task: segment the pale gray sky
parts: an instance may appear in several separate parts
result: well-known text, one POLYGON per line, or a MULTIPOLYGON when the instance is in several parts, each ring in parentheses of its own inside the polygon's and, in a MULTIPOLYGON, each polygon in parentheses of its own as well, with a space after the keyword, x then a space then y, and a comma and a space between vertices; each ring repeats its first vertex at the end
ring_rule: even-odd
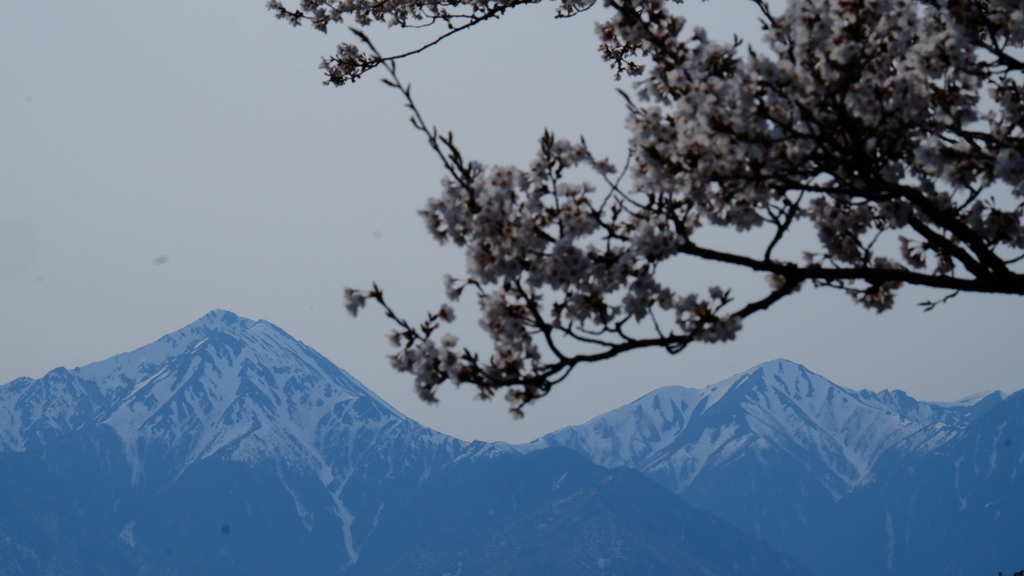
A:
MULTIPOLYGON (((879 316, 853 307, 842 294, 808 291, 749 321, 736 343, 692 347, 676 357, 652 350, 580 370, 519 421, 510 420, 504 401, 474 402, 472 390, 444 389, 439 407, 419 403, 407 377, 390 371, 384 316, 371 307, 354 320, 344 313, 342 289, 379 282, 396 308, 414 318, 443 300, 442 274, 462 271, 461 253, 432 243, 415 212, 437 191, 442 169, 409 121, 398 94, 371 78, 342 89, 323 87, 317 64, 347 33, 341 28, 326 36, 274 20, 262 0, 106 2, 96 5, 61 1, 0 3, 0 382, 88 363, 144 345, 218 307, 273 322, 344 368, 404 413, 438 430, 467 439, 526 441, 560 427, 587 420, 667 384, 701 387, 775 357, 786 357, 851 388, 900 388, 921 399, 952 400, 984 389, 1016 390, 1024 386, 1021 341, 1024 299, 965 295, 926 315, 914 303, 940 294, 905 291, 895 311, 879 316)), ((554 22, 550 5, 517 11, 501 21, 458 36, 399 67, 429 121, 454 132, 466 155, 488 163, 527 165, 545 126, 568 138, 584 135, 595 150, 622 163, 625 111, 610 71, 597 57, 592 15, 554 22)), ((716 0, 696 6, 715 29, 726 29, 750 12, 742 0, 716 0)), ((712 269, 680 264, 679 278, 722 284, 712 269)), ((411 38, 371 29, 370 34, 389 52, 411 45, 411 38)), ((723 278, 761 282, 728 270, 723 278)), ((471 330, 475 320, 467 310, 459 310, 471 330)))

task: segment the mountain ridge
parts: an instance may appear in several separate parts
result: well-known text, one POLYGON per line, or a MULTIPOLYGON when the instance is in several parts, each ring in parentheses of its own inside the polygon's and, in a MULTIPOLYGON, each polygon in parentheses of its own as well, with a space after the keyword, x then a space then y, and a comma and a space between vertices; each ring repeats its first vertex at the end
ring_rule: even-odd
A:
MULTIPOLYGON (((819 574, 834 576, 913 573, 926 564, 934 575, 962 576, 966 566, 985 566, 983 555, 963 553, 956 560, 952 554, 960 545, 989 550, 982 540, 1004 542, 1017 538, 1017 550, 1024 550, 1024 529, 1004 517, 1024 515, 1024 503, 1015 495, 1016 469, 1006 467, 1017 456, 1017 467, 1024 467, 1024 452, 1005 446, 997 433, 978 428, 1002 412, 1024 416, 1011 400, 1024 397, 1024 390, 1008 397, 1000 392, 973 395, 955 403, 920 402, 901 391, 859 391, 839 386, 795 363, 780 358, 701 389, 664 387, 581 425, 564 428, 515 449, 525 452, 555 446, 572 449, 607 467, 633 467, 694 506, 709 511, 791 555, 819 574), (1009 533, 993 533, 994 519, 975 509, 955 510, 929 503, 962 497, 969 492, 1002 494, 994 513, 1002 513, 1009 533), (986 480, 985 462, 998 456, 1001 482, 986 480), (939 496, 917 500, 917 485, 939 496), (952 524, 958 525, 959 540, 944 536, 952 524), (895 544, 899 530, 913 546, 895 544), (948 550, 928 544, 943 540, 948 550), (917 504, 908 506, 892 493, 917 504), (989 444, 969 450, 966 445, 989 444)), ((1013 568, 1014 553, 1000 553, 999 569, 1013 568)), ((1013 429, 1004 418, 994 429, 1013 429)))
MULTIPOLYGON (((147 346, 72 370, 57 368, 38 380, 20 379, 0 388, 0 451, 31 452, 61 443, 61 439, 83 431, 96 439, 108 453, 95 455, 103 460, 123 456, 130 470, 131 485, 146 493, 159 493, 199 463, 212 460, 225 460, 255 465, 267 460, 284 464, 292 475, 316 478, 329 495, 339 521, 348 560, 357 561, 359 544, 373 532, 372 523, 362 518, 368 511, 353 511, 351 492, 363 491, 368 484, 395 482, 386 478, 358 477, 365 462, 376 462, 383 451, 393 456, 389 464, 445 462, 465 453, 471 444, 429 429, 405 417, 348 374, 268 321, 250 321, 225 311, 215 311, 147 346), (103 430, 112 431, 120 441, 112 444, 103 430)), ((307 508, 300 497, 294 496, 296 511, 307 508)))
MULTIPOLYGON (((84 544, 94 541, 110 555, 105 566, 132 564, 155 574, 275 574, 284 572, 370 574, 417 570, 456 572, 478 545, 490 551, 472 560, 481 573, 497 573, 518 554, 535 570, 555 549, 522 530, 540 530, 547 518, 569 525, 594 546, 565 555, 572 575, 604 570, 614 558, 599 553, 621 539, 640 556, 682 544, 672 535, 714 530, 685 506, 703 509, 767 545, 737 538, 725 546, 732 554, 790 565, 768 552, 770 545, 823 575, 854 576, 864 573, 896 574, 926 563, 937 576, 958 576, 957 567, 984 559, 927 547, 940 540, 949 549, 978 535, 1024 551, 1024 530, 1014 518, 1024 515, 1016 478, 1024 463, 1018 420, 1024 394, 980 393, 956 402, 921 402, 898 390, 875 392, 842 387, 798 364, 778 358, 701 389, 667 386, 581 425, 564 428, 526 444, 467 442, 424 427, 401 414, 346 372, 271 323, 216 311, 139 349, 73 369, 57 368, 38 379, 20 378, 0 387, 0 486, 26 496, 0 503, 25 517, 53 518, 84 544), (644 530, 623 515, 633 506, 654 518, 661 507, 681 510, 665 527, 668 537, 638 537, 644 530), (658 493, 679 496, 679 506, 632 493, 658 493), (573 494, 557 492, 567 475, 580 474, 573 494), (456 511, 473 522, 444 524, 445 510, 456 511), (944 523, 960 526, 954 539, 936 533, 944 523), (573 524, 589 503, 598 508, 583 524, 573 524), (510 556, 496 548, 509 541, 522 548, 510 556), (532 487, 510 490, 504 485, 513 477, 532 487), (498 516, 481 518, 479 506, 493 507, 498 516), (918 493, 929 493, 941 506, 918 501, 918 493), (614 470, 606 473, 578 462, 583 459, 614 470), (846 537, 865 546, 850 553, 846 537), (576 462, 550 450, 580 454, 576 462), (430 539, 442 527, 446 538, 430 539), (1009 534, 991 534, 994 525, 1009 534)), ((53 542, 37 530, 17 540, 16 528, 0 523, 0 538, 26 549, 53 550, 53 542)), ((693 551, 683 564, 719 576, 736 573, 729 565, 693 551)), ((622 565, 639 574, 654 568, 639 561, 622 565)), ((999 556, 1000 568, 1010 568, 1016 555, 999 556)))
MULTIPOLYGON (((213 573, 237 576, 281 574, 378 574, 405 557, 417 565, 449 569, 472 550, 459 546, 482 530, 493 537, 479 541, 493 547, 515 535, 525 548, 513 554, 531 566, 543 566, 552 547, 530 551, 537 538, 519 532, 540 516, 575 525, 576 509, 559 505, 569 496, 598 510, 578 534, 564 543, 581 547, 565 567, 566 575, 590 576, 596 568, 646 574, 644 554, 593 555, 628 539, 631 550, 670 558, 685 534, 719 533, 727 536, 717 549, 726 559, 710 557, 698 547, 671 565, 713 576, 738 576, 738 564, 791 567, 792 574, 806 574, 797 564, 711 515, 697 511, 635 471, 611 474, 580 456, 523 455, 503 443, 466 442, 437 432, 404 417, 340 368, 269 322, 249 320, 217 310, 149 345, 76 369, 57 368, 38 380, 20 379, 0 388, 0 486, 28 495, 9 506, 30 506, 29 512, 55 510, 54 518, 85 547, 93 532, 106 544, 107 561, 88 564, 96 575, 125 561, 151 574, 213 573), (653 514, 671 507, 675 515, 662 518, 664 533, 648 543, 641 526, 627 521, 631 508, 653 514), (419 551, 445 545, 454 556, 422 556, 419 551), (663 495, 635 501, 630 508, 615 504, 636 497, 630 491, 663 495), (505 491, 506 470, 515 471, 520 486, 505 491), (446 526, 451 540, 434 542, 429 537, 446 526), (445 523, 445 515, 453 512, 473 521, 445 523), (559 493, 562 486, 576 486, 585 492, 559 493), (543 461, 548 479, 538 475, 543 461)), ((24 550, 52 550, 53 542, 37 534, 0 524, 0 539, 24 550)), ((500 573, 506 554, 478 556, 481 573, 500 573)), ((60 557, 58 566, 74 560, 60 557)))
POLYGON ((872 481, 871 467, 890 450, 912 453, 933 449, 947 441, 970 420, 972 408, 994 395, 983 396, 973 403, 943 404, 917 401, 901 391, 872 392, 841 387, 789 360, 775 359, 701 389, 670 386, 657 389, 627 405, 597 417, 584 424, 564 428, 515 448, 525 452, 545 446, 566 446, 587 454, 606 467, 627 466, 649 471, 661 468, 671 479, 666 486, 680 494, 708 464, 728 460, 732 453, 745 449, 784 445, 787 451, 811 450, 830 468, 819 480, 838 498, 861 483, 872 481))

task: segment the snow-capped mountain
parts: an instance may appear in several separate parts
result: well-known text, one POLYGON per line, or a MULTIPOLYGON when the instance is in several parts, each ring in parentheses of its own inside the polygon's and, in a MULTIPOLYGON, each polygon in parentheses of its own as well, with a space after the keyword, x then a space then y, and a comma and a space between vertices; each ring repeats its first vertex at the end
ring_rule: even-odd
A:
MULTIPOLYGON (((145 472, 144 453, 163 452, 175 474, 197 461, 219 453, 238 462, 274 458, 323 474, 327 485, 334 475, 342 476, 360 456, 359 451, 325 454, 321 449, 339 434, 365 440, 370 447, 394 443, 396 434, 405 442, 434 446, 455 454, 469 444, 420 426, 404 417, 363 385, 310 348, 266 321, 251 321, 225 311, 214 311, 192 324, 139 349, 73 370, 57 368, 38 380, 22 378, 0 388, 0 451, 22 451, 39 447, 86 426, 107 426, 117 432, 137 478, 145 472)), ((343 445, 361 446, 360 442, 347 441, 343 445)))
MULTIPOLYGON (((463 456, 504 449, 498 445, 471 444, 430 430, 404 417, 344 371, 268 322, 246 320, 226 311, 215 311, 186 327, 140 349, 73 370, 56 369, 38 380, 23 378, 0 387, 0 453, 35 453, 54 449, 71 438, 91 438, 96 448, 88 456, 125 465, 129 493, 152 494, 170 490, 175 481, 211 467, 235 464, 277 467, 280 481, 302 523, 310 528, 316 520, 310 498, 295 487, 310 483, 319 484, 344 546, 345 563, 357 561, 361 544, 372 534, 380 502, 369 506, 360 497, 367 489, 387 493, 389 484, 401 483, 401 468, 413 468, 418 479, 428 476, 433 466, 441 466, 463 456)), ((124 514, 111 513, 110 521, 123 523, 121 538, 132 546, 138 539, 138 516, 128 509, 124 514)))
POLYGON ((38 380, 22 378, 0 387, 0 574, 44 573, 263 576, 282 574, 498 574, 554 571, 561 575, 691 573, 719 576, 809 574, 802 566, 828 576, 919 573, 944 576, 1017 571, 1024 566, 1024 394, 982 393, 951 404, 920 402, 899 391, 868 392, 841 387, 787 360, 774 360, 701 390, 667 386, 585 424, 563 429, 525 445, 469 443, 438 433, 406 418, 341 369, 272 324, 217 311, 149 345, 81 368, 54 370, 38 380))
POLYGON ((283 445, 298 444, 315 459, 315 445, 356 405, 373 408, 372 418, 361 418, 357 425, 391 426, 406 419, 343 371, 269 322, 245 320, 225 311, 214 311, 192 324, 139 349, 73 370, 57 368, 38 380, 22 378, 0 388, 0 422, 5 423, 0 449, 18 451, 37 447, 84 426, 100 424, 114 428, 130 452, 154 444, 173 445, 184 452, 183 467, 227 447, 234 458, 245 459, 256 453, 294 455, 294 446, 282 451, 283 445))
POLYGON ((978 416, 964 430, 934 451, 894 463, 877 481, 853 492, 817 523, 814 537, 804 542, 803 560, 815 566, 820 574, 855 576, 863 574, 925 574, 937 576, 965 576, 977 574, 1015 573, 1024 568, 1024 446, 1024 392, 1017 392, 978 416))
POLYGON ((138 350, 79 368, 55 370, 37 380, 22 378, 0 387, 0 547, 0 572, 11 575, 49 573, 219 574, 224 576, 420 574, 457 573, 465 564, 477 574, 506 574, 509 560, 541 569, 554 549, 567 548, 558 573, 571 576, 600 573, 649 574, 660 566, 709 576, 808 575, 798 564, 712 515, 697 511, 648 479, 627 470, 611 473, 585 460, 540 450, 525 456, 504 444, 468 443, 430 430, 398 413, 352 377, 272 324, 217 311, 138 350), (566 527, 560 546, 539 546, 539 522, 566 527), (650 523, 632 521, 633 514, 646 514, 658 526, 656 539, 650 523), (715 545, 703 545, 689 534, 717 535, 715 545), (519 542, 525 549, 499 550, 503 542, 519 542), (574 507, 589 507, 584 523, 574 507), (489 549, 475 555, 471 540, 489 549))
POLYGON ((744 455, 778 451, 804 462, 809 473, 838 500, 857 486, 870 481, 875 465, 889 454, 907 455, 928 452, 948 441, 971 420, 972 410, 987 399, 1003 399, 999 391, 948 404, 919 402, 900 391, 856 391, 841 387, 793 362, 780 359, 761 364, 745 372, 702 389, 668 386, 650 393, 628 405, 598 417, 585 424, 563 429, 516 448, 526 451, 549 446, 565 446, 586 454, 605 467, 625 466, 635 468, 682 495, 701 476, 744 455))
POLYGON ((1012 560, 1024 562, 1024 524, 1015 520, 1024 514, 1017 472, 1024 464, 1021 448, 1012 449, 1024 392, 1008 397, 1000 392, 980 393, 953 403, 918 402, 901 391, 857 391, 839 386, 793 362, 777 359, 702 389, 664 387, 580 426, 562 429, 515 449, 526 452, 557 445, 573 449, 605 467, 632 467, 681 496, 688 503, 712 512, 791 555, 819 574, 837 575, 924 573, 939 575, 986 573, 987 567, 1018 570, 1012 560), (1000 564, 985 564, 983 554, 962 552, 961 547, 992 551, 979 542, 966 547, 948 537, 954 524, 962 542, 1013 540, 1013 551, 988 557, 1002 559, 1000 564), (954 510, 959 499, 973 503, 975 512, 954 510), (994 520, 1001 517, 1007 533, 994 533, 994 520), (945 550, 932 546, 936 541, 947 542, 945 550))

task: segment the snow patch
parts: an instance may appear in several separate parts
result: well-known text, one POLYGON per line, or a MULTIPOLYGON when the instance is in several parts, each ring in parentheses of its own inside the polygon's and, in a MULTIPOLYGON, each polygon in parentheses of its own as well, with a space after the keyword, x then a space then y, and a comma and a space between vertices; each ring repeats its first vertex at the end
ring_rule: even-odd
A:
POLYGON ((960 510, 962 511, 966 509, 967 505, 967 498, 961 493, 960 486, 960 468, 965 456, 961 456, 954 461, 954 486, 956 489, 960 505, 960 510))
POLYGON ((989 457, 989 469, 986 476, 990 476, 995 471, 997 460, 999 447, 1001 443, 1003 431, 1009 422, 1004 422, 999 425, 993 440, 992 450, 989 457))
POLYGON ((968 423, 965 414, 935 404, 921 403, 899 391, 869 392, 841 387, 795 363, 780 359, 765 363, 700 390, 674 386, 661 388, 631 403, 578 426, 564 428, 528 444, 512 447, 523 453, 551 446, 563 446, 587 454, 595 463, 607 467, 632 467, 650 475, 653 471, 679 494, 704 470, 727 461, 749 447, 756 450, 756 458, 767 451, 780 450, 800 459, 812 458, 805 465, 837 499, 872 480, 875 465, 886 453, 909 456, 932 450, 956 437, 968 423), (743 423, 752 435, 739 430, 736 423, 743 423))
POLYGON ((162 369, 152 376, 135 384, 135 385, 129 395, 131 397, 135 396, 138 392, 151 383, 159 380, 164 377, 169 373, 169 369, 165 365, 162 369))
POLYGON ((119 535, 120 539, 128 545, 133 548, 135 547, 134 532, 136 521, 132 520, 124 526, 122 530, 119 535))

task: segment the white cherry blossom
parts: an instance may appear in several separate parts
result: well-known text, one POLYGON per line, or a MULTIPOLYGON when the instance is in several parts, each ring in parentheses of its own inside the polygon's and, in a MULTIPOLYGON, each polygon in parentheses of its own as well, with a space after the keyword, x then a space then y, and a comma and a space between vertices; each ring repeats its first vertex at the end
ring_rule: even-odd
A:
MULTIPOLYGON (((782 11, 773 11, 764 0, 752 0, 748 6, 763 18, 765 50, 740 42, 720 43, 682 17, 677 2, 658 0, 604 0, 609 18, 597 27, 598 50, 617 76, 634 78, 626 122, 630 135, 627 165, 618 173, 609 161, 594 157, 585 143, 543 134, 536 159, 527 167, 487 166, 464 159, 453 138, 428 127, 396 72, 395 61, 412 53, 383 57, 360 31, 365 48, 346 43, 322 63, 329 84, 344 84, 381 65, 414 113, 413 121, 442 161, 448 177, 421 213, 429 233, 439 242, 451 242, 466 252, 465 276, 444 278, 447 299, 455 302, 469 289, 478 299, 481 326, 494 342, 489 355, 459 348, 455 335, 436 336, 437 327, 455 316, 447 303, 416 326, 394 313, 379 290, 345 290, 346 307, 354 314, 369 298, 378 301, 399 328, 390 339, 400 350, 391 358, 396 369, 413 374, 420 396, 429 401, 443 382, 475 384, 484 398, 504 389, 516 415, 582 363, 601 361, 635 349, 657 346, 675 354, 694 341, 715 342, 734 339, 746 318, 809 285, 846 291, 857 304, 881 312, 891 307, 901 285, 914 284, 946 291, 929 309, 961 291, 1024 294, 1024 3, 1019 0, 790 0, 782 11), (730 290, 712 286, 705 293, 682 292, 660 280, 664 262, 689 256, 747 267, 768 279, 762 297, 737 303, 730 290), (762 252, 744 253, 700 241, 701 229, 769 232, 762 252), (816 231, 817 243, 803 247, 803 260, 787 259, 778 248, 802 227, 816 231), (573 181, 582 169, 591 171, 590 181, 573 181)), ((268 5, 281 18, 324 31, 334 24, 441 27, 437 42, 533 0, 449 0, 438 4, 403 0, 301 0, 295 9, 273 0, 268 5)), ((564 18, 592 7, 587 0, 557 0, 564 18)))

